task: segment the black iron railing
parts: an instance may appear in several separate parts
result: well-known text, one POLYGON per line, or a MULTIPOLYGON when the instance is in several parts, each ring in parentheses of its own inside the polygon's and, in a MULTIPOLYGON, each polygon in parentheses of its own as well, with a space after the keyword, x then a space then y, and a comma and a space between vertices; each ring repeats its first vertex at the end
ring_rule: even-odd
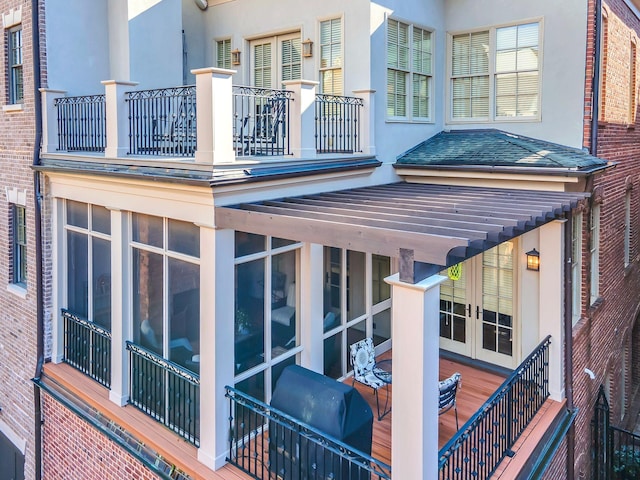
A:
POLYGON ((58 151, 67 151, 104 152, 106 142, 105 113, 106 109, 105 94, 97 95, 65 97, 61 97, 54 100, 54 106, 57 112, 58 138, 58 151))
POLYGON ((378 480, 391 478, 391 467, 367 454, 361 452, 274 408, 231 387, 226 386, 226 396, 230 399, 229 454, 227 461, 257 479, 279 478, 292 480, 313 479, 378 480))
POLYGON ((505 456, 513 456, 511 448, 549 396, 549 354, 550 336, 547 336, 540 344, 505 381, 502 385, 450 440, 439 452, 439 480, 469 479, 480 480, 489 478, 505 456))
POLYGON ((195 155, 197 134, 196 129, 196 90, 195 85, 169 88, 127 92, 126 97, 129 107, 129 154, 136 155, 145 155, 191 157, 195 155))
POLYGON ((361 151, 360 140, 360 123, 361 112, 364 104, 362 98, 317 94, 315 102, 315 124, 316 152, 321 153, 352 153, 361 151))
POLYGON ((91 322, 77 316, 63 309, 62 314, 64 326, 64 362, 72 366, 105 386, 110 388, 111 376, 111 332, 91 322))
POLYGON ((199 414, 200 410, 199 395, 200 380, 198 375, 132 342, 127 342, 127 348, 130 353, 130 403, 168 427, 194 445, 199 446, 199 414))
POLYGON ((289 131, 289 107, 291 99, 291 91, 278 90, 244 86, 233 86, 233 128, 234 148, 238 156, 253 155, 266 155, 273 156, 290 154, 289 131))

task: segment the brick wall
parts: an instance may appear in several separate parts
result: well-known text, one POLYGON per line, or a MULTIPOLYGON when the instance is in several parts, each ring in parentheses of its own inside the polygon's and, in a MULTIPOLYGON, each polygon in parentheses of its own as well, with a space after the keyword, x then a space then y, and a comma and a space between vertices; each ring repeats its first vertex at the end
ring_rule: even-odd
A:
MULTIPOLYGON (((574 454, 575 478, 590 478, 590 442, 583 439, 591 439, 590 423, 599 385, 604 384, 609 390, 613 424, 620 425, 625 421, 620 418, 630 402, 629 393, 633 388, 631 371, 632 367, 631 334, 638 312, 640 293, 640 244, 640 125, 637 116, 630 118, 629 111, 638 101, 638 83, 635 79, 634 93, 630 96, 632 40, 640 35, 640 22, 622 0, 603 1, 606 33, 603 47, 606 54, 599 119, 597 156, 618 163, 615 168, 594 179, 593 188, 601 199, 601 216, 599 270, 599 300, 590 306, 589 208, 585 213, 585 247, 583 279, 582 318, 574 328, 573 382, 574 402, 579 411, 575 424, 576 445, 574 454), (625 268, 624 260, 625 196, 628 188, 631 192, 631 264, 625 268), (591 369, 597 376, 593 381, 584 372, 585 367, 591 369)), ((591 94, 595 32, 594 25, 594 1, 589 1, 589 14, 585 107, 585 147, 590 145, 591 94)), ((553 465, 562 463, 557 457, 553 465)))
POLYGON ((43 446, 43 480, 121 480, 125 479, 154 480, 158 477, 107 437, 66 408, 49 395, 43 393, 43 412, 44 418, 43 435, 47 440, 43 446))
MULTIPOLYGON (((22 8, 24 101, 22 110, 11 112, 0 109, 0 408, 0 430, 10 431, 15 439, 26 443, 25 468, 25 479, 30 480, 35 478, 34 434, 34 387, 30 380, 35 373, 37 352, 36 335, 36 281, 33 176, 32 166, 35 137, 34 96, 34 77, 32 69, 32 31, 30 2, 22 0, 0 0, 0 14, 7 15, 13 9, 22 8), (11 282, 11 256, 10 207, 6 191, 14 188, 21 193, 26 192, 27 234, 27 280, 26 297, 6 289, 11 282)), ((3 55, 0 65, 0 108, 6 106, 8 95, 7 83, 8 73, 6 66, 6 30, 0 36, 1 51, 3 55)))

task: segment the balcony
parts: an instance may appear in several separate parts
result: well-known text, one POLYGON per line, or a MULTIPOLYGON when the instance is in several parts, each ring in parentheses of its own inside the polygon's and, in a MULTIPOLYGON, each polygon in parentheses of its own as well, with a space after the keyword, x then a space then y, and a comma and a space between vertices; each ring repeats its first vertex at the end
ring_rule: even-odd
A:
POLYGON ((168 160, 216 165, 240 162, 289 161, 301 159, 325 158, 375 154, 371 131, 373 94, 369 91, 358 91, 359 96, 336 96, 316 94, 317 83, 302 80, 286 82, 283 90, 231 85, 231 71, 215 69, 196 70, 196 85, 145 90, 130 82, 104 81, 105 92, 81 96, 68 96, 66 92, 42 89, 44 131, 42 156, 62 154, 67 158, 72 156, 133 159, 146 163, 168 160))

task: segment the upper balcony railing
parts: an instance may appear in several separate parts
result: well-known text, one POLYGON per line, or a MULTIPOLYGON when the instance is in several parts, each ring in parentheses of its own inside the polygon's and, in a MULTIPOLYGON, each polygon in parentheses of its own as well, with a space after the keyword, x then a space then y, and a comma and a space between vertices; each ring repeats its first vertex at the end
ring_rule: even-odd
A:
POLYGON ((157 155, 177 157, 193 157, 196 149, 196 89, 195 85, 170 88, 126 92, 126 100, 129 106, 129 127, 130 137, 128 153, 132 155, 157 155))
POLYGON ((359 98, 316 94, 317 83, 302 80, 285 82, 287 89, 281 90, 231 85, 231 71, 214 69, 195 70, 197 84, 170 88, 137 90, 132 82, 105 81, 105 94, 68 98, 63 91, 42 90, 44 130, 43 135, 43 153, 68 152, 104 153, 105 157, 152 156, 194 158, 197 163, 231 163, 238 157, 265 156, 269 157, 312 158, 319 154, 374 154, 373 140, 373 92, 359 90, 359 98))

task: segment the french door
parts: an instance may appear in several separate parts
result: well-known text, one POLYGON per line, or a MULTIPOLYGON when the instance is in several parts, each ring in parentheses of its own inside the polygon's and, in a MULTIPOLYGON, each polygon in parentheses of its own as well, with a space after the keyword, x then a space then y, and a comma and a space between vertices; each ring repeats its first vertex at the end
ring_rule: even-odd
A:
POLYGON ((251 41, 251 84, 256 87, 263 88, 281 88, 282 81, 301 79, 302 64, 300 32, 276 36, 251 41))
POLYGON ((515 240, 501 244, 443 273, 449 278, 441 284, 440 305, 440 348, 466 356, 509 368, 517 366, 517 346, 516 286, 517 275, 515 257, 515 240))

